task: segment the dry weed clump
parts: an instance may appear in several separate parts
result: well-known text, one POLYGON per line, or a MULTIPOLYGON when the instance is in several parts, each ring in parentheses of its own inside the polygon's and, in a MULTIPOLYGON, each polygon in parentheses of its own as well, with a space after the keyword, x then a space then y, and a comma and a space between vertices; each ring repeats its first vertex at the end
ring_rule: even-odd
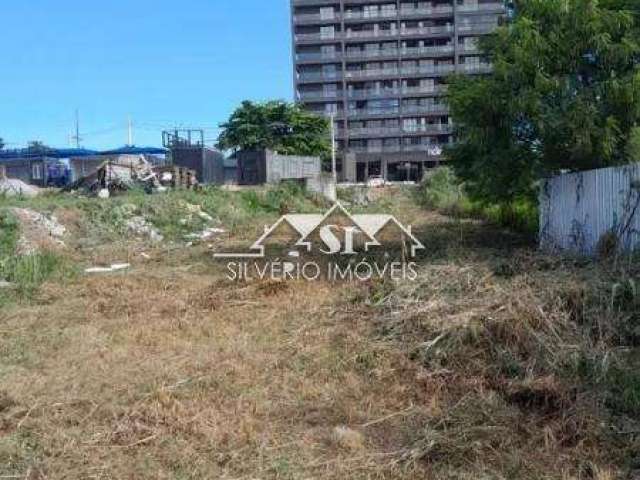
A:
POLYGON ((633 467, 640 442, 637 435, 640 400, 640 385, 631 356, 636 338, 628 325, 638 318, 637 297, 629 283, 612 283, 622 274, 610 265, 532 255, 528 250, 514 251, 508 261, 493 249, 485 248, 470 255, 462 249, 459 256, 435 256, 424 261, 419 284, 399 285, 390 293, 366 287, 359 294, 371 300, 380 336, 395 340, 421 369, 416 379, 433 409, 408 457, 425 463, 436 478, 616 478, 639 467, 633 467))

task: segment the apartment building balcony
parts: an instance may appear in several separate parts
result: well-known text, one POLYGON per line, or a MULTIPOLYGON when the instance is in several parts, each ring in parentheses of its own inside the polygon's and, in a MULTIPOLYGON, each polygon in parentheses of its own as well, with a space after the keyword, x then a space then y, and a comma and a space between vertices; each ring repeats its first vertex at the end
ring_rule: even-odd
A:
POLYGON ((442 45, 440 46, 416 47, 408 47, 399 49, 395 48, 390 48, 373 50, 351 51, 346 51, 346 59, 359 59, 357 60, 366 59, 386 58, 409 57, 436 56, 439 55, 452 55, 454 51, 454 45, 442 45))
POLYGON ((429 36, 445 34, 452 34, 454 31, 454 26, 452 23, 451 25, 435 26, 428 27, 410 28, 403 28, 399 29, 400 35, 403 36, 429 36))
POLYGON ((411 8, 407 7, 399 9, 401 19, 410 18, 428 17, 437 16, 448 16, 453 14, 453 6, 439 6, 441 7, 425 8, 411 8))
POLYGON ((486 22, 470 23, 466 24, 461 22, 457 27, 457 32, 464 34, 485 34, 492 33, 498 26, 498 24, 494 22, 486 22))
POLYGON ((303 44, 313 44, 327 42, 334 42, 339 41, 342 37, 342 32, 319 32, 315 33, 296 33, 294 38, 295 38, 296 43, 303 44))
POLYGON ((335 72, 304 72, 298 73, 298 82, 309 83, 313 83, 329 81, 336 81, 342 79, 342 74, 339 70, 335 72))
POLYGON ((493 65, 485 63, 475 63, 473 64, 462 64, 458 65, 458 72, 462 73, 471 74, 485 74, 493 72, 493 65))
POLYGON ((356 79, 376 77, 393 77, 398 76, 400 69, 394 68, 392 69, 371 69, 359 70, 345 71, 345 79, 356 79))
POLYGON ((401 52, 395 48, 387 48, 385 49, 370 50, 354 51, 347 51, 345 56, 347 60, 350 59, 356 59, 360 60, 362 59, 385 58, 397 58, 401 52))
POLYGON ((424 75, 446 75, 451 73, 455 71, 455 65, 446 64, 448 65, 434 65, 426 66, 406 67, 402 67, 400 70, 401 75, 405 76, 424 75))
POLYGON ((459 44, 458 49, 460 53, 475 53, 479 52, 479 48, 477 44, 469 44, 467 45, 460 45, 459 44))
POLYGON ((435 146, 431 144, 414 144, 410 145, 402 145, 402 152, 426 152, 430 154, 430 156, 437 156, 433 154, 435 146))
POLYGON ((442 45, 440 46, 416 47, 409 47, 400 49, 400 53, 402 57, 419 57, 426 56, 449 55, 453 55, 454 51, 454 45, 442 45))
POLYGON ((352 118, 364 119, 367 118, 382 118, 404 116, 429 115, 447 115, 449 111, 448 105, 439 104, 437 105, 403 106, 403 107, 376 108, 351 109, 347 111, 347 117, 352 118))
POLYGON ((492 2, 494 3, 472 4, 465 4, 457 6, 457 11, 460 13, 469 13, 480 12, 484 13, 489 12, 497 12, 495 13, 503 12, 505 9, 503 2, 492 2))
POLYGON ((309 92, 303 92, 298 92, 298 100, 303 101, 325 101, 338 100, 343 98, 342 91, 328 92, 315 92, 317 91, 309 92))
POLYGON ((403 128, 403 133, 407 135, 436 135, 449 134, 453 133, 453 126, 449 124, 442 123, 437 123, 433 124, 416 125, 415 127, 406 128, 408 127, 403 128))
POLYGON ((449 113, 449 108, 447 104, 433 104, 429 105, 405 105, 401 107, 401 111, 403 115, 410 115, 414 114, 418 115, 423 114, 436 114, 445 115, 449 113))
POLYGON ((296 6, 316 6, 333 5, 339 2, 336 0, 293 0, 293 4, 296 6))
POLYGON ((402 92, 403 96, 424 96, 442 94, 446 94, 448 87, 448 85, 437 85, 432 88, 418 87, 403 87, 402 92))
POLYGON ((397 18, 398 14, 396 10, 380 10, 378 11, 353 11, 344 13, 344 18, 345 22, 352 20, 382 20, 392 18, 397 18))
POLYGON ((327 62, 332 63, 341 61, 343 57, 341 52, 312 52, 308 53, 296 53, 296 62, 303 64, 325 63, 327 62))
POLYGON ((351 40, 355 39, 359 40, 371 38, 372 39, 397 37, 399 30, 397 29, 392 29, 384 30, 381 29, 377 30, 346 30, 344 38, 347 40, 351 40))
POLYGON ((340 22, 342 17, 339 11, 332 14, 321 13, 301 14, 294 14, 294 23, 298 25, 328 24, 340 22))
POLYGON ((373 127, 351 128, 348 131, 350 138, 385 137, 392 137, 400 135, 403 132, 399 126, 397 127, 373 127))
POLYGON ((392 98, 396 97, 400 95, 400 89, 386 89, 382 90, 349 90, 347 96, 351 99, 357 99, 380 98, 392 98))
POLYGON ((361 109, 352 109, 347 111, 347 116, 356 118, 375 117, 379 117, 398 116, 400 113, 400 107, 391 107, 389 108, 361 109))

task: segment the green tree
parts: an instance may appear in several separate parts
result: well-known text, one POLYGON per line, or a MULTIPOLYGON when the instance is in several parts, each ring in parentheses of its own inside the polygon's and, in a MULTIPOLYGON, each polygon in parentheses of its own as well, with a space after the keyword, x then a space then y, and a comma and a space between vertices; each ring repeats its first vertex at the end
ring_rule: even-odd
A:
POLYGON ((494 202, 508 202, 518 198, 535 196, 536 180, 566 170, 574 171, 622 164, 631 161, 633 130, 640 120, 640 72, 637 65, 640 52, 637 31, 637 15, 623 8, 623 0, 608 0, 604 5, 595 0, 521 0, 516 2, 516 18, 483 41, 482 48, 494 65, 494 74, 483 78, 455 77, 451 81, 449 101, 453 118, 457 126, 457 142, 448 152, 457 175, 465 181, 470 194, 477 199, 494 202))
POLYGON ((329 122, 324 118, 304 110, 301 106, 281 101, 271 101, 263 103, 256 103, 249 101, 245 101, 233 113, 227 122, 220 125, 222 131, 219 136, 217 147, 223 150, 245 150, 268 149, 284 154, 295 155, 326 156, 330 153, 329 122))

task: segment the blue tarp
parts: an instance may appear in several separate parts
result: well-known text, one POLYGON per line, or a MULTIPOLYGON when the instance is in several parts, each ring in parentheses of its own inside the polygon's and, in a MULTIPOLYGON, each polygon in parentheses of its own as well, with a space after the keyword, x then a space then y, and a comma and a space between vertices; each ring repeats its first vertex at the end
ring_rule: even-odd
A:
POLYGON ((104 155, 142 155, 146 154, 151 155, 159 155, 166 154, 167 150, 163 148, 151 147, 124 146, 118 149, 99 152, 104 155))

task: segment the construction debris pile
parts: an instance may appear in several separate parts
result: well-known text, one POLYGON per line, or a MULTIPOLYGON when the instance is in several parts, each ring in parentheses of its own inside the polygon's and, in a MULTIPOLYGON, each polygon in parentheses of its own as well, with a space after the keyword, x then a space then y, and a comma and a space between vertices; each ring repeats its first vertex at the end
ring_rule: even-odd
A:
POLYGON ((167 188, 194 188, 197 184, 195 171, 180 167, 155 167, 142 156, 131 156, 125 155, 112 160, 105 161, 95 172, 80 179, 67 187, 67 191, 82 191, 105 198, 111 195, 136 188, 140 188, 149 193, 166 191, 167 188))
POLYGON ((20 235, 17 246, 16 253, 19 255, 28 255, 33 254, 41 250, 55 250, 66 247, 63 239, 66 233, 66 227, 58 222, 57 218, 52 215, 48 216, 30 209, 18 208, 13 208, 9 210, 16 218, 20 225, 20 235))

